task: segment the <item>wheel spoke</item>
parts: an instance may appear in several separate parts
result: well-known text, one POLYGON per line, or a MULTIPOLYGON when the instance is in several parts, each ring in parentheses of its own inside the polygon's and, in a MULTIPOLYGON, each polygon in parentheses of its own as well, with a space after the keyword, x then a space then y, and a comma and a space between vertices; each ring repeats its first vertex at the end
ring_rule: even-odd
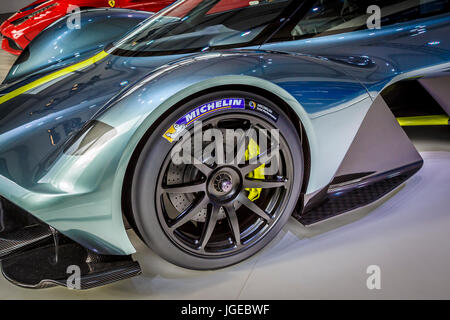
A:
POLYGON ((245 178, 243 183, 243 187, 246 188, 273 188, 286 187, 287 181, 287 179, 283 178, 274 179, 270 180, 266 179, 255 179, 245 178))
POLYGON ((224 142, 219 140, 215 140, 215 161, 217 165, 221 165, 225 164, 225 148, 223 143, 224 142))
POLYGON ((213 130, 217 130, 217 132, 220 132, 221 139, 215 139, 214 141, 215 145, 216 159, 216 164, 221 165, 226 163, 225 161, 226 153, 223 138, 224 135, 222 130, 219 127, 219 125, 220 119, 218 118, 214 119, 213 119, 211 123, 212 127, 213 130))
POLYGON ((200 241, 200 249, 204 251, 206 246, 208 243, 215 228, 219 213, 220 208, 221 207, 215 204, 212 204, 209 209, 208 207, 207 221, 206 219, 205 224, 200 241))
POLYGON ((175 222, 170 228, 172 231, 176 229, 185 224, 198 214, 207 204, 208 203, 208 199, 204 194, 200 199, 193 204, 182 213, 178 216, 175 222))
POLYGON ((278 145, 271 145, 268 149, 258 155, 258 156, 251 159, 247 161, 246 165, 240 168, 241 172, 242 175, 245 176, 249 173, 253 171, 262 165, 270 161, 274 156, 278 155, 279 147, 278 145))
MULTIPOLYGON (((195 150, 195 143, 193 144, 191 140, 192 139, 186 139, 184 142, 182 139, 180 146, 176 146, 179 153, 182 150, 188 152, 193 152, 189 155, 186 156, 191 159, 185 159, 189 161, 187 163, 183 162, 183 164, 191 164, 204 174, 206 176, 210 175, 209 174, 213 169, 206 164, 201 160, 203 155, 203 149, 199 150, 195 150), (189 144, 191 145, 187 146, 185 146, 189 144), (197 151, 196 153, 194 152, 197 151)), ((197 132, 198 130, 199 129, 195 130, 197 132)))
POLYGON ((199 160, 203 158, 203 149, 199 150, 195 150, 195 145, 191 147, 193 148, 191 156, 191 162, 189 162, 207 177, 213 170, 213 169, 206 164, 201 160, 199 160))
MULTIPOLYGON (((225 158, 224 160, 225 154, 224 147, 223 134, 221 130, 215 126, 205 131, 203 137, 208 141, 212 141, 207 146, 203 148, 203 152, 207 151, 212 156, 212 151, 214 151, 214 156, 210 158, 214 159, 217 165, 221 165, 225 164, 225 158)), ((202 159, 205 160, 205 158, 202 159)))
POLYGON ((269 223, 272 219, 266 212, 248 198, 244 193, 240 193, 238 197, 237 196, 237 201, 265 220, 269 223))
POLYGON ((227 144, 227 146, 233 146, 232 150, 227 150, 228 154, 227 153, 226 159, 228 164, 238 164, 242 162, 244 158, 246 149, 247 147, 247 141, 248 141, 246 132, 243 132, 241 136, 237 139, 236 150, 234 147, 234 137, 236 136, 232 136, 233 140, 228 137, 227 144), (231 140, 233 141, 228 141, 231 140))
POLYGON ((227 204, 225 207, 225 211, 231 228, 234 236, 236 245, 240 245, 241 244, 240 233, 240 229, 238 220, 235 209, 233 204, 227 204))
POLYGON ((159 168, 158 184, 156 192, 156 213, 164 233, 173 244, 194 256, 217 259, 227 256, 238 255, 267 235, 286 208, 289 191, 293 186, 294 174, 293 158, 287 140, 282 137, 276 127, 257 116, 245 112, 241 115, 237 111, 232 114, 215 114, 189 128, 173 146, 171 153, 166 155, 163 167, 159 168))
POLYGON ((163 187, 163 191, 167 193, 179 193, 183 194, 188 193, 205 192, 206 190, 206 185, 204 181, 200 181, 202 182, 192 182, 181 184, 171 185, 163 187))
POLYGON ((193 157, 192 160, 192 165, 198 169, 200 171, 206 176, 207 176, 211 173, 213 169, 211 168, 207 165, 203 163, 199 160, 193 157))
POLYGON ((220 118, 216 118, 211 120, 210 121, 211 127, 217 129, 219 129, 219 126, 220 118))

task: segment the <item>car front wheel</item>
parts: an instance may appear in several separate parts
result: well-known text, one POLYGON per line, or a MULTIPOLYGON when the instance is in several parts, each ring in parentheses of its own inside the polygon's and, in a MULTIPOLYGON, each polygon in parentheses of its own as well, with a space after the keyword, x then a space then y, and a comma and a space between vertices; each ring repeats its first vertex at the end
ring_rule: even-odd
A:
POLYGON ((271 241, 287 221, 293 211, 299 197, 303 176, 303 157, 301 143, 295 128, 284 112, 275 104, 261 96, 239 91, 225 91, 202 96, 182 105, 164 119, 147 140, 139 157, 133 177, 131 199, 134 220, 140 236, 154 251, 170 262, 191 269, 215 269, 237 263, 253 255, 271 241))

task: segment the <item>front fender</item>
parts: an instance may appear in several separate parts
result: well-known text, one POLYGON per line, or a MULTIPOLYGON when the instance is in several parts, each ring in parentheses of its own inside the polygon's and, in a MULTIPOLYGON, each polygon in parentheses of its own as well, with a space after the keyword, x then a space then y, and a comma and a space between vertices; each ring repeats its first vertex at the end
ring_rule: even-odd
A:
POLYGON ((292 75, 292 63, 300 63, 296 58, 265 53, 251 54, 214 53, 212 54, 189 57, 162 67, 155 71, 133 88, 126 92, 100 114, 96 119, 113 127, 119 127, 127 123, 127 127, 133 128, 125 146, 121 152, 122 156, 118 164, 113 185, 112 214, 119 217, 122 213, 121 198, 125 174, 134 150, 147 132, 163 114, 182 101, 196 93, 222 86, 246 86, 264 90, 278 96, 298 115, 309 140, 311 156, 311 171, 307 193, 312 194, 329 184, 339 167, 360 125, 372 102, 371 98, 363 86, 324 62, 311 57, 299 58, 305 66, 319 64, 309 70, 299 65, 297 77, 286 79, 285 75, 288 69, 292 75), (319 85, 327 82, 336 84, 338 93, 332 93, 326 98, 319 85), (305 94, 315 85, 318 89, 316 98, 305 94), (274 67, 272 72, 263 67, 270 62, 274 67), (316 74, 322 68, 323 74, 316 74), (341 89, 347 89, 343 95, 341 89), (319 106, 313 102, 321 102, 319 106), (301 90, 303 84, 305 91, 301 90))
MULTIPOLYGON (((137 128, 121 160, 121 170, 116 177, 123 177, 132 152, 147 131, 159 117, 183 100, 199 92, 222 86, 249 86, 272 93, 285 102, 297 115, 302 123, 309 141, 311 157, 311 172, 306 194, 313 193, 325 187, 333 178, 364 117, 372 103, 371 97, 363 86, 329 62, 306 56, 296 57, 263 52, 256 53, 246 52, 228 53, 215 53, 190 57, 164 66, 155 71, 133 88, 126 92, 112 105, 108 106, 98 118, 114 127, 125 121, 132 121, 137 128), (268 69, 269 64, 274 68, 268 69)), ((116 184, 121 185, 120 179, 116 184)))
POLYGON ((211 53, 189 56, 162 66, 154 70, 135 85, 124 91, 101 109, 76 137, 72 139, 33 189, 26 190, 10 182, 0 183, 0 194, 8 194, 7 198, 63 233, 85 246, 102 254, 130 254, 135 251, 127 236, 122 219, 121 199, 126 170, 136 146, 159 117, 183 100, 198 92, 221 86, 249 86, 271 92, 287 103, 298 116, 304 126, 311 148, 311 170, 307 193, 312 193, 326 186, 334 176, 371 103, 370 97, 363 86, 329 63, 312 57, 283 55, 264 52, 231 52, 211 53))

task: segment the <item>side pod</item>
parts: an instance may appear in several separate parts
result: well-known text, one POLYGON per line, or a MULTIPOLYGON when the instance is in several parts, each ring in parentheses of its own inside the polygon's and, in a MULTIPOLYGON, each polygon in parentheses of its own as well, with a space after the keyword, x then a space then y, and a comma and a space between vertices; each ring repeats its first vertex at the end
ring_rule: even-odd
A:
POLYGON ((294 214, 294 218, 304 225, 311 225, 350 211, 366 206, 391 192, 407 180, 423 166, 423 160, 399 124, 380 94, 375 100, 366 115, 350 147, 333 180, 328 187, 309 199, 305 199, 304 212, 294 214))

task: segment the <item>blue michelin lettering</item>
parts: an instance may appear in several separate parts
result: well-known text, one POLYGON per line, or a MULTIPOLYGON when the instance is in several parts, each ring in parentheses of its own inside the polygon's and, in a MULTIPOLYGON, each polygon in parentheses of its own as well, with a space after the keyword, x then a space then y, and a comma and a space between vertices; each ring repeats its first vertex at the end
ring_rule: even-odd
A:
POLYGON ((231 99, 225 99, 219 100, 202 105, 198 107, 191 111, 183 117, 179 119, 176 123, 178 125, 186 125, 208 113, 218 111, 224 109, 245 109, 245 99, 229 98, 231 99))

